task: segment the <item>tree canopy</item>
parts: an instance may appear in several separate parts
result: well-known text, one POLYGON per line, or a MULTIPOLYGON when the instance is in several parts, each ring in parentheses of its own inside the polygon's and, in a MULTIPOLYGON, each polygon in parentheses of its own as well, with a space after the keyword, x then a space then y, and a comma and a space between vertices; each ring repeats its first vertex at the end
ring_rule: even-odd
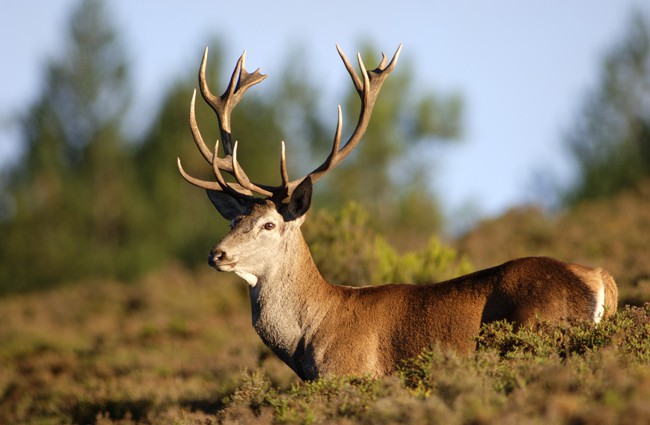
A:
POLYGON ((584 200, 609 197, 624 189, 633 187, 650 174, 650 29, 646 18, 639 12, 633 14, 623 38, 605 56, 598 85, 588 94, 573 127, 566 136, 566 143, 576 166, 577 182, 565 192, 565 201, 572 206, 584 200))
POLYGON ((66 49, 61 56, 46 65, 42 92, 23 117, 22 130, 25 153, 22 163, 10 173, 8 190, 14 205, 13 214, 0 224, 1 290, 17 290, 52 284, 63 278, 75 279, 90 273, 113 274, 132 258, 121 248, 133 241, 135 228, 139 225, 136 205, 142 199, 134 190, 132 164, 127 154, 121 130, 130 92, 127 61, 123 54, 124 49, 105 13, 102 1, 87 0, 76 9, 70 19, 66 49))
MULTIPOLYGON (((126 116, 130 105, 131 82, 125 46, 101 0, 83 0, 70 16, 65 50, 44 67, 42 94, 26 109, 21 123, 24 157, 9 173, 9 179, 0 198, 0 293, 33 289, 91 276, 128 279, 169 261, 200 262, 227 226, 209 206, 203 191, 189 186, 177 175, 176 158, 181 157, 186 168, 199 177, 211 179, 210 169, 194 146, 188 124, 188 107, 199 63, 164 89, 160 107, 144 134, 134 140, 125 136, 126 116)), ((457 138, 461 132, 462 104, 459 95, 447 96, 414 90, 409 65, 404 61, 389 79, 381 94, 365 139, 351 157, 318 186, 316 204, 337 209, 353 199, 391 227, 417 222, 420 238, 425 244, 440 222, 437 204, 423 177, 427 170, 410 159, 408 167, 396 166, 406 161, 412 146, 457 138)), ((290 173, 297 175, 308 163, 319 164, 327 153, 334 129, 329 127, 330 117, 321 116, 320 88, 310 79, 300 50, 293 50, 287 62, 292 64, 260 96, 255 88, 247 94, 232 116, 233 139, 240 141, 241 164, 256 181, 279 182, 280 140, 290 140, 290 173)), ((215 93, 223 92, 236 58, 225 60, 220 39, 211 43, 208 81, 215 93)), ((218 139, 217 120, 210 108, 197 99, 197 118, 206 141, 218 139)), ((344 107, 347 124, 356 122, 358 110, 355 90, 350 82, 344 107)), ((374 52, 366 62, 374 67, 377 49, 366 43, 362 52, 374 52)))

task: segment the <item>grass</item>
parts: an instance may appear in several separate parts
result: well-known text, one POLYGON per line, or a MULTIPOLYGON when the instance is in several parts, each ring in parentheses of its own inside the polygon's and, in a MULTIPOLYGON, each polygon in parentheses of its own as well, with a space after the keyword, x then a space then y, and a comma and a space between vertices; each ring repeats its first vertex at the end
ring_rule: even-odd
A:
MULTIPOLYGON (((97 415, 118 419, 129 416, 138 421, 164 413, 170 408, 190 411, 217 412, 222 406, 221 398, 233 391, 243 370, 257 368, 277 361, 270 356, 251 328, 245 286, 227 276, 210 272, 192 273, 173 266, 134 285, 124 286, 118 282, 102 281, 86 282, 43 293, 16 296, 0 299, 0 415, 9 423, 95 423, 97 415)), ((289 382, 293 377, 276 364, 277 373, 270 373, 276 383, 289 382)))
POLYGON ((252 328, 245 285, 230 276, 209 271, 191 272, 174 265, 133 285, 97 280, 49 291, 0 299, 0 423, 49 424, 141 424, 279 423, 296 424, 323 423, 442 423, 446 424, 513 423, 638 423, 650 419, 650 305, 627 307, 596 327, 579 323, 557 326, 541 323, 532 328, 515 331, 506 323, 497 323, 484 328, 478 340, 479 350, 471 356, 460 356, 435 347, 405 364, 397 375, 380 379, 364 377, 331 377, 308 383, 302 383, 264 347, 252 328))

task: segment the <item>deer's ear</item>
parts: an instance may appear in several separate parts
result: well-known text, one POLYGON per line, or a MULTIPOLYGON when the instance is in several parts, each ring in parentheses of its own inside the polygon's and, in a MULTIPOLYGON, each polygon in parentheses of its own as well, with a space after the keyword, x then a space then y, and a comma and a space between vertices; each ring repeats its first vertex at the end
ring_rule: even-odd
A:
POLYGON ((236 217, 245 214, 249 207, 248 202, 243 199, 239 199, 225 192, 212 190, 205 190, 210 200, 220 214, 227 220, 231 221, 236 217))
POLYGON ((289 221, 302 217, 309 209, 311 204, 312 190, 312 184, 311 177, 307 177, 299 184, 293 192, 286 208, 286 219, 289 221))

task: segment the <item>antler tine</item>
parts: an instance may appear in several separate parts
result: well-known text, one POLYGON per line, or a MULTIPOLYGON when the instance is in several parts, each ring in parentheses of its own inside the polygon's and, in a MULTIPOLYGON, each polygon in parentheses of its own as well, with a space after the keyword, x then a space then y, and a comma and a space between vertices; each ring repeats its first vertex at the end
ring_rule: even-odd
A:
MULTIPOLYGON (((220 171, 220 167, 216 159, 212 164, 213 171, 217 180, 223 191, 229 192, 231 194, 235 196, 241 197, 243 195, 252 197, 253 193, 246 188, 240 185, 232 183, 230 184, 226 182, 222 175, 220 171)), ((214 152, 218 152, 219 141, 217 139, 214 152)))
POLYGON ((217 114, 219 114, 218 110, 218 106, 221 100, 211 92, 207 83, 206 76, 205 77, 206 72, 208 53, 209 49, 210 48, 206 47, 203 54, 201 63, 199 71, 199 85, 201 93, 206 102, 210 105, 217 114))
POLYGON ((403 46, 400 44, 397 49, 394 55, 389 64, 385 68, 383 67, 384 63, 384 61, 383 60, 378 71, 382 72, 383 73, 389 74, 394 69, 396 65, 403 46))
POLYGON ((340 104, 338 107, 338 111, 337 124, 334 137, 332 149, 328 158, 328 169, 329 169, 335 156, 338 154, 339 150, 342 131, 342 110, 340 104))
POLYGON ((289 181, 286 162, 286 154, 285 143, 283 140, 281 143, 281 173, 282 183, 283 187, 284 187, 288 188, 289 182, 289 181))
POLYGON ((218 182, 211 182, 198 179, 193 177, 186 172, 182 166, 180 158, 177 158, 177 166, 181 175, 186 181, 195 186, 203 189, 210 190, 214 190, 221 191, 222 189, 218 182))
POLYGON ((242 70, 245 70, 245 61, 246 51, 244 51, 237 60, 235 68, 232 73, 230 78, 229 83, 225 91, 222 95, 222 97, 227 96, 228 99, 231 99, 235 93, 239 82, 242 70))
POLYGON ((221 136, 224 141, 223 146, 224 152, 226 156, 232 155, 233 151, 231 136, 231 114, 239 99, 235 99, 234 97, 245 61, 245 56, 246 52, 244 51, 240 57, 239 57, 228 84, 227 88, 220 98, 221 103, 220 104, 217 113, 219 120, 219 124, 221 136))
POLYGON ((326 160, 317 171, 311 173, 312 179, 313 181, 318 180, 319 177, 330 169, 333 168, 335 160, 339 152, 340 143, 342 131, 342 110, 340 104, 338 107, 338 113, 337 124, 331 150, 326 160))
MULTIPOLYGON (((177 166, 183 178, 190 183, 200 188, 208 190, 219 191, 225 191, 237 197, 252 197, 254 193, 238 184, 232 183, 230 184, 226 182, 221 173, 219 161, 223 159, 215 156, 211 163, 214 174, 217 180, 216 182, 203 180, 193 177, 186 172, 182 166, 180 158, 177 158, 177 166)), ((217 140, 214 151, 218 152, 219 141, 217 140)))
POLYGON ((190 104, 190 128, 195 142, 199 150, 202 154, 208 163, 212 163, 214 155, 206 145, 203 139, 199 128, 197 123, 196 116, 195 108, 196 92, 196 88, 193 92, 192 98, 190 104))
MULTIPOLYGON (((213 161, 212 166, 213 172, 217 180, 217 181, 222 188, 224 190, 228 190, 229 187, 222 175, 221 172, 220 168, 218 165, 217 161, 213 161)), ((215 143, 215 145, 214 152, 218 152, 219 145, 219 141, 218 139, 215 143)))
POLYGON ((386 55, 382 51, 381 56, 382 54, 382 59, 378 67, 380 69, 384 67, 385 67, 387 59, 386 55))
MULTIPOLYGON (((222 97, 215 96, 210 90, 206 78, 206 71, 209 47, 205 47, 199 71, 199 88, 204 99, 211 107, 217 116, 219 124, 220 136, 223 141, 224 152, 228 155, 232 153, 231 141, 230 118, 230 114, 228 106, 222 97)), ((235 86, 232 82, 241 69, 241 56, 237 63, 228 87, 235 86)))
POLYGON ((347 70, 351 77, 356 88, 357 92, 361 92, 363 88, 361 81, 357 75, 353 67, 349 62, 346 56, 343 52, 338 44, 336 44, 336 48, 347 70))

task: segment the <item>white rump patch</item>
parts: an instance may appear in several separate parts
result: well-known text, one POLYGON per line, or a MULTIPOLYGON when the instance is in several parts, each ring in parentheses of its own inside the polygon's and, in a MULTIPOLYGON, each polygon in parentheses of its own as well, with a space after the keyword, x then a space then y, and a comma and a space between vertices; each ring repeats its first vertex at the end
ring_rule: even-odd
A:
POLYGON ((594 314, 594 322, 599 324, 604 315, 604 282, 601 281, 601 284, 597 292, 596 297, 596 306, 594 314))
POLYGON ((236 274, 247 282, 249 286, 254 287, 255 287, 258 281, 258 278, 254 275, 250 273, 242 271, 235 271, 235 275, 236 274))

